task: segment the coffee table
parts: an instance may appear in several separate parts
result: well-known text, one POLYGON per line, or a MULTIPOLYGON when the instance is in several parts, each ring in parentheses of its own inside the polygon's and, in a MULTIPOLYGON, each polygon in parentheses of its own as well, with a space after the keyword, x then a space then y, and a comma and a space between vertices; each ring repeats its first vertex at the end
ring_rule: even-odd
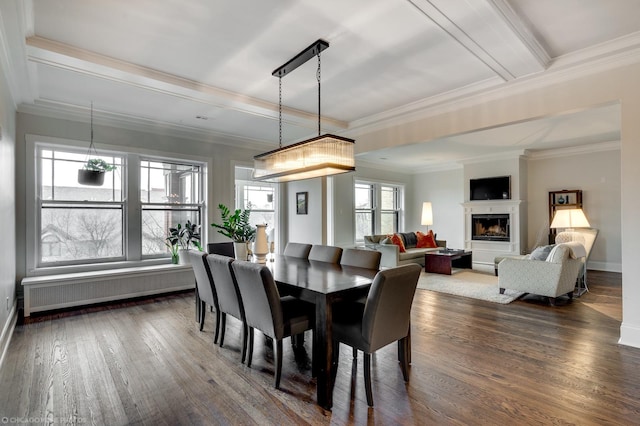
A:
POLYGON ((451 253, 437 251, 439 252, 429 252, 425 254, 425 272, 451 275, 452 271, 452 267, 461 268, 465 268, 472 269, 472 251, 457 252, 451 253))

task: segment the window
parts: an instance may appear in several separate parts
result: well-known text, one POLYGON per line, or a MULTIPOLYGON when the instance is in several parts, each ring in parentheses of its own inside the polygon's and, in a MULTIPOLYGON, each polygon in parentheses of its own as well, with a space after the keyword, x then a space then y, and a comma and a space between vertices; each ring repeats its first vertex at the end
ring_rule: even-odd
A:
POLYGON ((267 224, 266 231, 269 241, 275 241, 276 213, 276 192, 277 184, 259 182, 253 181, 251 177, 253 169, 242 167, 236 167, 236 208, 251 210, 250 223, 254 226, 257 224, 267 224))
POLYGON ((360 181, 355 183, 355 241, 360 242, 364 241, 364 235, 383 234, 389 234, 397 232, 400 228, 403 190, 402 186, 367 182, 360 181))
POLYGON ((375 234, 374 198, 374 185, 367 183, 355 183, 355 207, 356 241, 363 241, 365 235, 370 235, 375 234))
POLYGON ((34 267, 77 265, 117 261, 136 260, 155 257, 169 257, 169 252, 164 243, 169 228, 189 220, 193 223, 201 224, 204 206, 203 191, 203 165, 189 162, 141 158, 138 154, 102 152, 100 156, 108 163, 115 165, 116 169, 105 174, 105 183, 101 186, 84 186, 77 183, 77 172, 87 160, 85 151, 81 148, 35 143, 36 161, 36 195, 35 218, 37 223, 34 240, 38 242, 35 251, 34 267), (135 182, 128 182, 127 176, 136 176, 135 182), (136 195, 127 197, 127 189, 136 195))
POLYGON ((104 185, 100 187, 81 186, 77 182, 77 172, 87 160, 85 154, 71 150, 48 149, 42 146, 38 151, 38 217, 40 241, 37 251, 39 258, 38 264, 42 266, 58 264, 88 263, 100 260, 123 260, 125 255, 125 233, 123 183, 121 171, 125 163, 124 157, 117 155, 102 155, 103 159, 118 168, 114 171, 106 172, 104 185))
POLYGON ((201 223, 203 205, 201 185, 201 166, 192 164, 183 164, 145 159, 141 159, 140 164, 141 229, 142 239, 142 256, 164 255, 167 251, 165 240, 169 228, 180 224, 184 225, 188 221, 197 224, 201 223))

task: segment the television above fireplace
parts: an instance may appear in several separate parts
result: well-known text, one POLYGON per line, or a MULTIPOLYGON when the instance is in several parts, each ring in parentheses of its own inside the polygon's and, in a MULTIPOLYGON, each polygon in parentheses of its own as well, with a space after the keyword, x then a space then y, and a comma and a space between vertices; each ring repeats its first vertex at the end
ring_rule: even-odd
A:
POLYGON ((511 186, 510 184, 511 176, 502 176, 498 177, 490 177, 486 178, 470 179, 470 201, 483 200, 494 200, 511 199, 511 186))

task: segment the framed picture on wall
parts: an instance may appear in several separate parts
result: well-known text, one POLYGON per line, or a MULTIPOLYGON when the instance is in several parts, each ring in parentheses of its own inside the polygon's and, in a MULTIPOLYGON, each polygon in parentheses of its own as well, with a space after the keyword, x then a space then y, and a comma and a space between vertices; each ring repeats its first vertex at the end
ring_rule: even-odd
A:
POLYGON ((296 213, 299 214, 305 214, 305 216, 308 212, 308 192, 300 192, 296 193, 296 213))

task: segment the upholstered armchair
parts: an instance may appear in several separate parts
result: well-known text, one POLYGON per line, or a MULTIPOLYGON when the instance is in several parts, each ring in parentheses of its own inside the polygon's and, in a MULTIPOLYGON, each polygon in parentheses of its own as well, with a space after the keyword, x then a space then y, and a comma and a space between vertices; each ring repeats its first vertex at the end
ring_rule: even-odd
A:
POLYGON ((580 294, 584 291, 588 291, 587 280, 587 264, 594 244, 599 232, 599 230, 595 228, 576 228, 558 233, 555 239, 555 243, 563 243, 572 241, 581 243, 585 247, 586 254, 583 260, 583 266, 578 276, 578 282, 580 294))
POLYGON ((523 258, 506 258, 499 263, 499 287, 501 295, 507 289, 519 291, 548 297, 551 305, 555 305, 555 299, 559 296, 566 295, 572 298, 578 276, 583 268, 583 258, 587 255, 584 246, 577 242, 568 242, 555 245, 545 260, 535 260, 523 258))

